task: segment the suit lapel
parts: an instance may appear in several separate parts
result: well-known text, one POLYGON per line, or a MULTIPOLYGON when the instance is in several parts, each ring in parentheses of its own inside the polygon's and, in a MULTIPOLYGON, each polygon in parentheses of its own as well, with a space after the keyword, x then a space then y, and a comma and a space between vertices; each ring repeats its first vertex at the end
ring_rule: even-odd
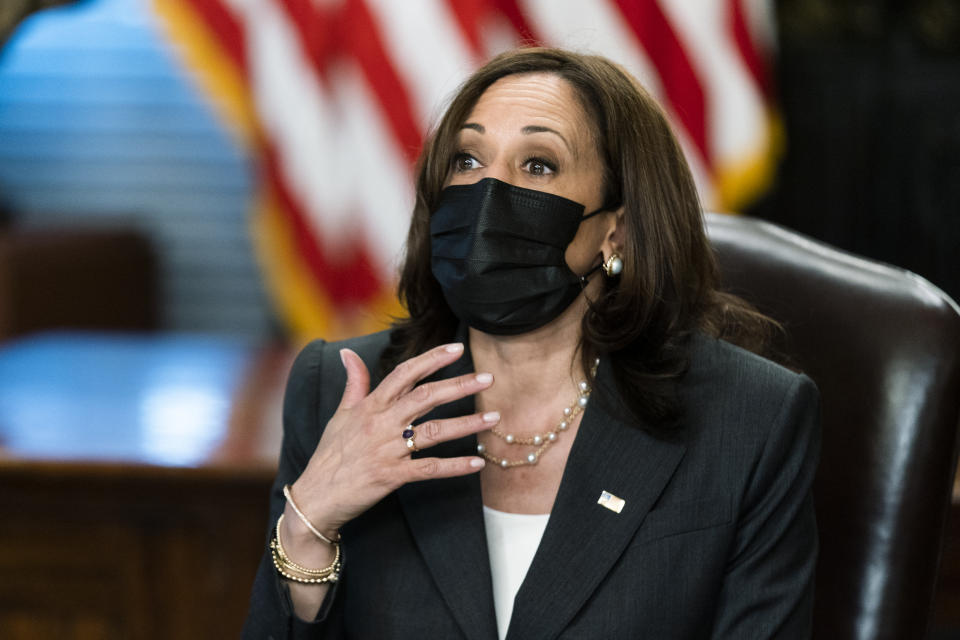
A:
POLYGON ((621 555, 672 475, 684 452, 684 445, 656 439, 642 431, 636 425, 615 417, 616 395, 610 392, 614 382, 605 367, 600 368, 597 383, 571 451, 547 528, 515 601, 508 635, 510 639, 555 638, 585 603, 621 555), (603 490, 625 500, 625 504, 619 514, 596 503, 603 490))
MULTIPOLYGON (((480 481, 478 473, 462 477, 404 485, 398 491, 401 506, 419 550, 446 604, 467 638, 474 640, 495 640, 497 636, 489 559, 483 517, 480 481)), ((476 454, 476 436, 437 445, 426 452, 418 452, 415 456, 451 457, 476 454)), ((475 411, 472 397, 437 408, 423 417, 422 421, 465 415, 475 411)), ((473 366, 468 353, 461 360, 439 372, 434 378, 446 378, 472 371, 473 366)))

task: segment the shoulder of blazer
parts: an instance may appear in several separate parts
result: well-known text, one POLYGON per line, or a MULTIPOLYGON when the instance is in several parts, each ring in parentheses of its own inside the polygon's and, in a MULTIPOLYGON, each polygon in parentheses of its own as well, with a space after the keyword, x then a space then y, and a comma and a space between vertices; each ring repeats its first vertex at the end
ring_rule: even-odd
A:
POLYGON ((782 413, 784 406, 796 402, 813 407, 815 414, 819 395, 815 385, 810 378, 722 340, 698 334, 691 344, 689 369, 681 383, 680 390, 689 425, 695 429, 734 429, 739 436, 764 441, 772 424, 782 413))
POLYGON ((386 330, 372 334, 335 342, 327 342, 322 339, 313 340, 302 349, 293 363, 287 381, 283 405, 284 427, 285 437, 292 438, 300 452, 312 452, 318 443, 322 430, 339 403, 346 381, 346 375, 339 355, 340 349, 349 348, 358 354, 371 372, 371 387, 379 381, 375 377, 380 355, 389 343, 390 332, 386 330))
POLYGON ((773 442, 793 443, 799 455, 807 449, 815 460, 819 437, 819 392, 810 378, 722 340, 699 335, 692 346, 690 368, 681 385, 685 427, 684 438, 690 453, 723 451, 726 460, 741 459, 753 465, 773 442))
POLYGON ((725 389, 736 389, 739 395, 783 391, 793 387, 801 380, 812 382, 802 373, 796 372, 754 353, 720 339, 701 334, 695 334, 691 341, 690 350, 690 366, 681 385, 685 387, 697 386, 709 381, 714 390, 725 389))

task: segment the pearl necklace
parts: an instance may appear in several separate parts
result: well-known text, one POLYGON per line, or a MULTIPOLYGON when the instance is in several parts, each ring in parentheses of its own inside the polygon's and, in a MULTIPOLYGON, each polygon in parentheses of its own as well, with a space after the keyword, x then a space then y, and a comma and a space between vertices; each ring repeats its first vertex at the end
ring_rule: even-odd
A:
MULTIPOLYGON (((573 404, 563 409, 563 418, 554 429, 542 434, 536 434, 526 437, 518 437, 510 433, 505 433, 495 428, 489 431, 508 445, 522 445, 539 447, 534 451, 530 453, 522 460, 510 460, 492 455, 486 450, 486 446, 480 442, 477 446, 477 452, 487 460, 504 469, 518 466, 535 465, 549 446, 558 440, 560 433, 566 431, 572 423, 576 416, 583 412, 588 403, 591 389, 587 381, 583 380, 578 383, 578 397, 573 404)), ((591 372, 591 378, 595 377, 599 363, 599 359, 595 359, 591 372)))

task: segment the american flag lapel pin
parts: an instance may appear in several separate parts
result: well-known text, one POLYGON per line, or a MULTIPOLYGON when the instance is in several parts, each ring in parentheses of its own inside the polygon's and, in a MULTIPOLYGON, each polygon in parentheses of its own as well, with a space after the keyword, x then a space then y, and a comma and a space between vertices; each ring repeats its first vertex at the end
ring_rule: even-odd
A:
POLYGON ((605 490, 601 494, 597 502, 600 505, 614 512, 619 514, 625 505, 625 500, 616 496, 605 490))

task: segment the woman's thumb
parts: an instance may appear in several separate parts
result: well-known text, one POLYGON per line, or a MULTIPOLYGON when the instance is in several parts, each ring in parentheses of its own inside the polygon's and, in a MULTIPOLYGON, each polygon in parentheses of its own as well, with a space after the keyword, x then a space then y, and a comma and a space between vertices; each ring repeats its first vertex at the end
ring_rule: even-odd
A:
POLYGON ((339 353, 347 375, 346 383, 340 404, 341 408, 351 409, 369 394, 369 372, 363 360, 352 350, 344 347, 339 353))

